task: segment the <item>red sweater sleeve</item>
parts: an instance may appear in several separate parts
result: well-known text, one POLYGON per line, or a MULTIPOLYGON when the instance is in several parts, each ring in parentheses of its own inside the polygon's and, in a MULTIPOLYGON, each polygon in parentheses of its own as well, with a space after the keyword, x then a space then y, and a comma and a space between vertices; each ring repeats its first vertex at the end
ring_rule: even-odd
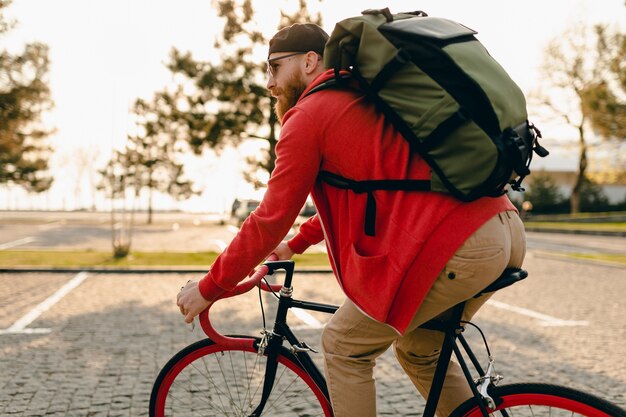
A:
POLYGON ((239 232, 211 267, 209 272, 201 281, 199 285, 200 291, 204 298, 211 300, 222 290, 231 290, 279 244, 289 231, 305 202, 316 180, 321 161, 321 146, 319 142, 320 136, 312 119, 296 106, 285 115, 280 137, 276 149, 277 158, 275 167, 260 205, 243 224, 239 232))
POLYGON ((323 232, 318 214, 310 218, 300 226, 299 233, 286 243, 294 253, 301 254, 309 247, 318 243, 324 239, 323 232))

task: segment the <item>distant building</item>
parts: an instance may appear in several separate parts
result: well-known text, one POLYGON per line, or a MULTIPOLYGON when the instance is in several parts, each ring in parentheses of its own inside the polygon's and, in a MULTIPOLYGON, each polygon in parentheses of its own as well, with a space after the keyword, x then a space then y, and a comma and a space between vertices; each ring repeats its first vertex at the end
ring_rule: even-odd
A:
MULTIPOLYGON (((567 152, 554 152, 546 158, 534 158, 531 165, 531 174, 528 179, 523 182, 527 189, 532 188, 532 173, 537 173, 541 172, 549 175, 557 186, 564 197, 569 197, 576 180, 578 165, 578 155, 576 150, 567 152)), ((626 173, 612 170, 607 170, 590 152, 590 159, 586 174, 588 178, 596 184, 601 186, 610 203, 614 204, 622 202, 626 200, 626 173)))
MULTIPOLYGON (((610 203, 614 204, 622 202, 626 200, 626 181, 618 179, 610 179, 616 176, 611 176, 606 173, 591 172, 587 172, 587 177, 597 184, 601 186, 610 203)), ((533 173, 542 173, 548 175, 558 187, 562 195, 567 198, 570 195, 576 180, 577 172, 575 171, 553 170, 543 169, 541 170, 534 170, 533 173)), ((532 175, 523 183, 527 189, 532 189, 532 175)))

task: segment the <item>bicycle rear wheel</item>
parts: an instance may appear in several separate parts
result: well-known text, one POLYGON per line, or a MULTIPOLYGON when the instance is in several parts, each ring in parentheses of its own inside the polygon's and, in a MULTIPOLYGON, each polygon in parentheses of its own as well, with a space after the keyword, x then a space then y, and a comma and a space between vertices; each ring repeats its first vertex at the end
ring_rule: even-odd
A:
MULTIPOLYGON (((257 406, 262 393, 265 367, 267 360, 265 356, 260 356, 254 348, 225 348, 208 339, 204 339, 187 347, 174 356, 163 368, 157 378, 153 387, 150 404, 150 417, 199 416, 250 416, 257 406)), ((277 358, 278 364, 275 383, 262 415, 273 416, 332 417, 331 405, 323 392, 306 372, 300 366, 296 357, 283 347, 277 358)))
MULTIPOLYGON (((489 393, 497 405, 496 410, 489 415, 496 417, 581 417, 626 417, 626 411, 600 398, 572 389, 560 386, 545 384, 529 384, 519 383, 490 388, 489 393)), ((473 398, 464 403, 455 410, 449 417, 483 417, 477 404, 477 400, 473 398)))

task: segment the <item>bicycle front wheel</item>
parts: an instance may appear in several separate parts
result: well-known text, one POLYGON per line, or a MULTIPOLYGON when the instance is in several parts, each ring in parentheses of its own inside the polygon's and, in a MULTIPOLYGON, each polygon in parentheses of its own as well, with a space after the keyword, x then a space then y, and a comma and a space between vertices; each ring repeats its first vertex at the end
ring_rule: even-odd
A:
MULTIPOLYGON (((153 387, 150 404, 150 417, 194 416, 237 417, 250 416, 259 404, 262 392, 267 357, 259 355, 254 348, 225 348, 208 339, 204 339, 187 347, 174 356, 163 368, 157 378, 153 387)), ((323 392, 308 374, 301 368, 296 357, 283 347, 277 358, 278 364, 274 386, 261 416, 275 416, 332 417, 331 405, 323 392)))
MULTIPOLYGON (((490 388, 489 393, 496 403, 496 410, 491 412, 489 416, 519 417, 626 417, 626 412, 615 405, 597 397, 575 390, 560 386, 545 384, 529 384, 519 383, 490 388)), ((477 400, 473 398, 460 405, 449 417, 483 417, 477 404, 477 400)))

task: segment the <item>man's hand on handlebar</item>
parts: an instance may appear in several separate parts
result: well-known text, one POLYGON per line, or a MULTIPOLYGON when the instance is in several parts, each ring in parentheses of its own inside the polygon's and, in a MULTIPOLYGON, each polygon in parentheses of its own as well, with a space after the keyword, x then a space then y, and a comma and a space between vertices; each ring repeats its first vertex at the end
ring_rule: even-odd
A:
POLYGON ((180 291, 177 296, 177 304, 179 307, 181 313, 185 318, 185 323, 192 323, 195 316, 196 316, 209 306, 210 302, 205 299, 201 294, 198 287, 198 282, 193 281, 189 281, 180 291))
MULTIPOLYGON (((249 278, 242 281, 235 288, 228 292, 211 281, 207 285, 209 301, 200 293, 199 282, 189 280, 186 285, 182 287, 177 296, 177 304, 186 323, 193 324, 193 319, 206 309, 216 300, 226 293, 228 297, 246 292, 259 283, 263 277, 267 274, 268 268, 265 266, 251 272, 249 278)), ((286 243, 281 243, 270 256, 267 260, 289 260, 294 254, 286 243), (282 257, 277 258, 279 252, 282 257)), ((280 291, 280 285, 278 285, 276 291, 280 291)), ((208 275, 203 279, 211 279, 208 275)))
POLYGON ((288 260, 292 258, 294 254, 295 253, 291 250, 286 242, 282 242, 274 249, 273 254, 275 254, 278 258, 278 260, 288 260))

